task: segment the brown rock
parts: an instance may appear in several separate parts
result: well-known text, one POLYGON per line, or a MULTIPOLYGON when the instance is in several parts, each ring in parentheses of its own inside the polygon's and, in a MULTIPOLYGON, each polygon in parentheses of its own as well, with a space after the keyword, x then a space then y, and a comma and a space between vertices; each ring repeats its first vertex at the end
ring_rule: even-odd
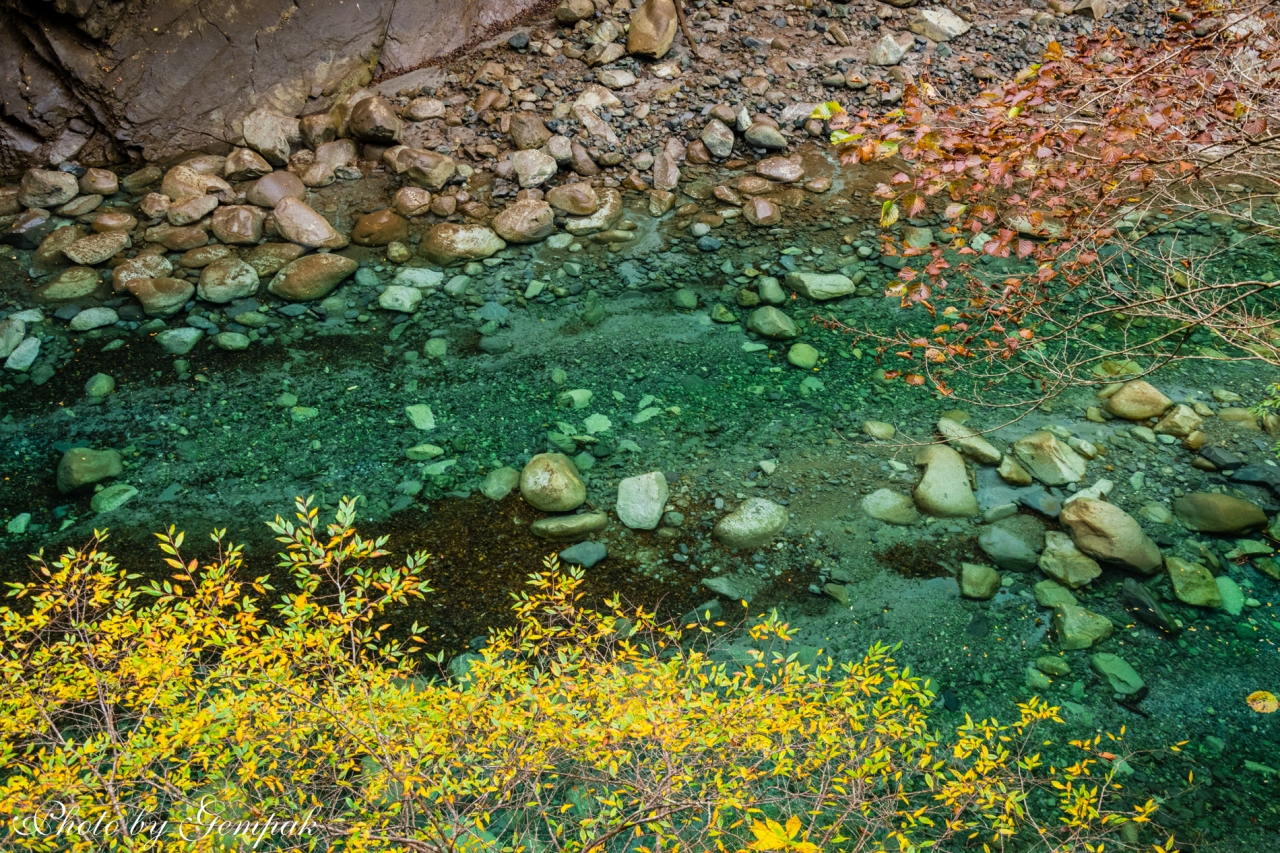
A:
POLYGON ((301 170, 299 176, 305 186, 309 188, 321 188, 332 184, 336 178, 334 167, 326 163, 311 163, 301 170))
POLYGON ((557 23, 570 26, 595 14, 595 7, 592 0, 561 0, 554 12, 554 17, 557 23))
POLYGON ((161 218, 165 216, 171 203, 170 199, 165 195, 158 193, 149 193, 138 203, 139 210, 146 216, 153 220, 161 218))
POLYGON ((57 471, 57 485, 60 492, 67 494, 104 480, 119 476, 123 470, 121 454, 114 450, 99 451, 88 448, 78 447, 66 451, 60 461, 57 471))
POLYGON ((407 220, 389 208, 362 215, 353 226, 351 238, 354 243, 363 246, 385 246, 394 241, 406 242, 409 237, 409 226, 407 220))
POLYGON ((247 148, 237 148, 227 158, 224 168, 224 177, 230 181, 239 181, 257 179, 272 172, 272 167, 259 153, 247 148))
POLYGON ((283 169, 264 176, 256 181, 246 193, 246 200, 251 204, 266 208, 273 208, 283 199, 289 197, 301 200, 306 198, 306 187, 296 175, 283 169))
POLYGON ((276 206, 273 211, 277 231, 283 239, 310 248, 344 248, 348 243, 347 238, 337 232, 327 220, 304 202, 292 197, 285 197, 276 206))
POLYGON ((54 209, 57 214, 70 218, 76 218, 84 216, 96 209, 103 203, 103 197, 99 195, 80 195, 71 201, 54 209))
POLYGON ((385 98, 375 95, 363 99, 356 103, 350 114, 348 122, 348 131, 357 139, 367 142, 384 144, 399 141, 403 128, 403 122, 385 98))
POLYGON ((424 216, 430 212, 432 197, 430 192, 418 187, 401 187, 396 193, 392 201, 393 209, 402 216, 407 217, 424 216))
POLYGON ((589 184, 582 182, 576 182, 551 188, 546 195, 547 202, 556 209, 569 215, 578 216, 585 216, 595 213, 600 203, 595 189, 589 184))
POLYGON ((442 189, 456 174, 456 163, 449 157, 436 152, 419 149, 406 149, 396 158, 401 170, 415 186, 434 191, 442 189))
POLYGON ((341 139, 324 143, 315 148, 315 163, 326 164, 335 169, 342 167, 350 167, 358 161, 358 154, 355 142, 349 139, 341 139))
POLYGON ((504 241, 490 228, 476 224, 441 223, 432 227, 421 244, 420 251, 427 258, 443 266, 461 260, 478 260, 489 257, 506 247, 504 241))
POLYGON ((520 477, 520 489, 523 499, 535 508, 548 512, 566 512, 575 509, 585 501, 586 490, 575 465, 567 456, 557 453, 542 453, 534 456, 522 469, 520 477))
POLYGON ((600 175, 601 171, 585 147, 575 141, 571 145, 570 169, 585 179, 600 175))
POLYGON ((160 241, 164 247, 173 251, 185 251, 203 246, 208 243, 208 233, 205 229, 194 226, 170 227, 160 241))
POLYGON ((770 157, 756 164, 755 170, 758 175, 771 180, 786 183, 798 181, 804 179, 804 169, 798 161, 783 157, 770 157))
POLYGON ((126 261, 113 270, 113 287, 116 292, 124 292, 130 282, 145 278, 161 278, 169 276, 173 270, 173 265, 161 254, 140 254, 136 257, 126 261))
POLYGON ((101 233, 112 231, 132 232, 138 225, 137 218, 122 210, 117 209, 104 212, 95 216, 91 223, 91 227, 94 232, 101 233))
POLYGON ((183 253, 178 260, 178 266, 184 269, 201 269, 218 260, 231 257, 236 257, 236 251, 232 246, 217 244, 212 244, 206 246, 194 248, 183 253))
POLYGON ((33 265, 39 270, 50 271, 60 268, 66 264, 65 250, 77 241, 89 235, 83 227, 76 225, 68 225, 53 230, 43 239, 33 253, 33 265))
POLYGON ((238 299, 250 297, 256 294, 260 281, 258 274, 251 265, 237 258, 224 258, 213 262, 203 269, 197 290, 200 299, 215 303, 228 303, 238 299))
POLYGON ((198 196, 188 196, 173 202, 169 207, 167 213, 167 219, 173 226, 186 226, 198 221, 211 212, 218 206, 218 200, 212 195, 200 195, 198 196))
POLYGON ((298 259, 306 252, 304 248, 292 243, 265 243, 258 246, 246 254, 244 259, 258 274, 261 279, 273 275, 290 263, 298 259))
POLYGON ((258 152, 271 164, 281 166, 288 162, 290 154, 290 122, 296 128, 297 122, 262 109, 258 109, 244 116, 242 128, 245 145, 258 152))
POLYGON ((1189 529, 1201 532, 1228 534, 1242 533, 1265 527, 1267 523, 1267 516, 1260 507, 1250 501, 1220 493, 1190 493, 1174 501, 1174 511, 1180 522, 1189 529))
POLYGON ((195 287, 185 279, 165 278, 141 278, 129 282, 127 288, 141 303, 144 311, 148 316, 167 317, 178 313, 195 292, 195 287))
POLYGON ((743 216, 751 224, 757 226, 772 226, 780 224, 782 218, 780 209, 773 202, 761 197, 755 197, 748 200, 743 206, 743 216))
POLYGON ((1158 571, 1162 565, 1162 557, 1158 546, 1144 532, 1138 522, 1117 506, 1104 501, 1081 498, 1070 502, 1061 512, 1060 521, 1070 529, 1074 543, 1079 550, 1100 561, 1121 565, 1149 575, 1158 571))
POLYGON ((1173 405, 1170 399, 1144 380, 1133 380, 1126 383, 1106 400, 1105 404, 1108 411, 1117 416, 1129 420, 1144 420, 1160 416, 1173 405))
POLYGON ((128 234, 115 231, 89 235, 74 242, 64 250, 64 254, 76 264, 91 265, 102 263, 108 260, 132 244, 128 234))
POLYGON ((302 141, 304 145, 313 150, 327 142, 333 141, 336 137, 336 126, 330 113, 326 112, 302 117, 299 122, 299 128, 302 141))
POLYGON ((445 217, 451 216, 456 212, 457 206, 457 198, 452 195, 438 195, 433 197, 431 204, 431 212, 438 216, 445 217))
POLYGON ((230 193, 230 185, 220 177, 200 172, 186 165, 178 165, 166 172, 161 185, 161 193, 173 201, 192 196, 198 196, 207 194, 230 193))
POLYGON ((627 44, 627 49, 629 53, 660 58, 670 50, 678 27, 678 19, 674 0, 645 0, 631 15, 627 44))
POLYGON ((521 112, 512 116, 510 122, 510 136, 518 149, 525 150, 541 148, 550 138, 552 134, 546 127, 541 118, 536 113, 521 112))
POLYGON ((262 239, 266 214, 261 208, 249 205, 220 206, 213 214, 211 227, 215 237, 223 243, 235 245, 254 245, 262 239))
POLYGON ((548 202, 537 200, 519 201, 508 207, 496 216, 493 221, 493 229, 504 240, 511 243, 533 243, 544 239, 555 231, 554 212, 548 202))
POLYGON ((119 182, 116 174, 106 169, 96 168, 89 168, 80 178, 78 184, 81 193, 92 194, 106 196, 114 195, 119 189, 119 182))
POLYGON ((19 185, 18 200, 22 207, 48 209, 67 203, 77 196, 79 188, 75 176, 65 172, 37 169, 29 169, 23 176, 19 185))
POLYGON ((281 268, 268 287, 269 292, 278 297, 292 301, 308 301, 323 298, 333 291, 340 283, 356 271, 358 263, 351 259, 332 254, 315 254, 302 257, 281 268))

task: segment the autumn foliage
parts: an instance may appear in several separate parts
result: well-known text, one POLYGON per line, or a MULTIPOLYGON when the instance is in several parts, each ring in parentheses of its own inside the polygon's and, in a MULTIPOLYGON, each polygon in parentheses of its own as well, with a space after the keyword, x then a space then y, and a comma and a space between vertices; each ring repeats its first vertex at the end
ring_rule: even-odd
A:
POLYGON ((1165 37, 1150 46, 1105 28, 1069 47, 1050 42, 1043 60, 961 104, 943 104, 926 73, 905 90, 901 107, 887 114, 847 114, 834 102, 817 110, 832 126, 832 142, 846 164, 896 164, 897 172, 879 188, 883 250, 902 264, 887 293, 932 314, 931 329, 889 332, 853 328, 876 345, 890 375, 954 394, 965 376, 961 397, 991 402, 986 392, 999 387, 1003 405, 1020 406, 1046 398, 1081 380, 1099 382, 1148 372, 1171 359, 1246 358, 1280 364, 1280 319, 1272 290, 1280 271, 1240 262, 1250 252, 1270 254, 1280 220, 1280 31, 1274 2, 1212 4, 1193 1, 1169 15, 1165 37), (902 225, 935 222, 931 245, 910 244, 902 225))
POLYGON ((1055 747, 1036 728, 1058 722, 1057 709, 1035 700, 1020 706, 1012 724, 968 720, 945 739, 930 726, 931 689, 877 645, 860 661, 837 665, 821 654, 802 656, 790 643, 788 625, 766 616, 724 636, 718 626, 660 624, 649 611, 623 612, 616 599, 597 611, 581 602, 582 573, 550 562, 513 601, 516 627, 491 634, 482 652, 455 660, 447 677, 433 658, 383 636, 388 613, 426 594, 426 554, 400 562, 353 531, 354 502, 344 502, 330 526, 301 501, 296 522, 275 521, 297 588, 275 599, 265 580, 242 579, 242 551, 216 537, 217 555, 202 565, 181 555, 182 536, 171 531, 159 538, 173 579, 141 585, 102 550, 102 537, 51 562, 37 557, 35 581, 11 589, 22 607, 0 611, 0 801, 5 849, 35 851, 282 849, 421 851, 918 851, 951 841, 970 848, 1017 838, 1020 850, 1091 851, 1105 837, 1146 825, 1156 806, 1121 807, 1113 755, 1099 738, 1055 747), (1052 749, 1070 757, 1055 767, 1043 755, 1052 749))

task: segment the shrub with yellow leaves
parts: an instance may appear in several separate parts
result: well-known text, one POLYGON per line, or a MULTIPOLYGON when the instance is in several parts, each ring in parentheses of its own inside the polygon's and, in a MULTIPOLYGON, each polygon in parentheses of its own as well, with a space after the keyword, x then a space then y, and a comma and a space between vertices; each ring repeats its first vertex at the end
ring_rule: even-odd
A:
POLYGON ((36 556, 37 579, 10 591, 24 604, 0 611, 0 805, 8 849, 179 851, 234 849, 607 853, 614 851, 915 851, 956 847, 1085 852, 1122 829, 1148 823, 1155 805, 1113 806, 1115 783, 1092 742, 1077 744, 1081 759, 1064 768, 1043 767, 1035 728, 1058 720, 1056 708, 1032 699, 1011 724, 970 720, 945 739, 928 724, 933 692, 877 644, 859 662, 803 661, 790 647, 790 627, 771 614, 740 628, 662 623, 646 609, 624 611, 616 596, 597 610, 583 604, 582 572, 549 559, 514 602, 515 626, 492 632, 483 650, 441 671, 442 657, 417 652, 415 643, 384 638, 388 612, 428 594, 425 553, 394 563, 383 545, 355 534, 355 502, 344 501, 327 527, 309 502, 299 501, 297 521, 273 523, 297 589, 275 600, 276 618, 263 615, 274 592, 264 578, 242 579, 242 551, 215 533, 218 554, 204 565, 182 559, 180 533, 159 536, 173 580, 139 586, 102 548, 105 534, 51 562, 36 556))

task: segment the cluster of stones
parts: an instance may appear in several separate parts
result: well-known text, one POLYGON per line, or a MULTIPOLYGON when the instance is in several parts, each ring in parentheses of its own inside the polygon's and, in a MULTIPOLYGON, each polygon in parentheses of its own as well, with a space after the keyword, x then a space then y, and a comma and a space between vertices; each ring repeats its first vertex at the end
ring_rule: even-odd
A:
MULTIPOLYGON (((981 517, 987 524, 978 542, 995 565, 962 562, 957 573, 961 596, 988 600, 1012 582, 1000 573, 1038 571, 1046 578, 1033 586, 1037 603, 1053 611, 1052 623, 1062 650, 1088 649, 1113 635, 1113 621, 1080 605, 1072 592, 1090 584, 1109 566, 1145 579, 1165 571, 1177 600, 1193 607, 1223 608, 1238 616, 1244 600, 1238 585, 1226 574, 1215 576, 1205 563, 1164 553, 1135 517, 1107 499, 1116 485, 1103 477, 1084 489, 1090 462, 1104 457, 1107 449, 1056 425, 1024 435, 1004 451, 964 423, 968 416, 958 411, 937 421, 940 442, 918 448, 913 461, 925 470, 910 497, 887 487, 863 497, 860 508, 870 517, 892 525, 916 525, 922 513, 939 519, 981 517), (969 465, 992 467, 1018 501, 980 509, 969 465), (1056 519, 1065 531, 1046 531, 1036 515, 1056 519), (1067 487, 1072 491, 1060 501, 1044 487, 1067 487)), ((1131 422, 1130 433, 1147 432, 1150 442, 1179 443, 1188 451, 1205 451, 1197 466, 1217 471, 1212 458, 1244 474, 1240 482, 1280 482, 1261 466, 1255 475, 1228 461, 1230 454, 1205 447, 1206 434, 1200 429, 1208 418, 1257 430, 1257 415, 1226 404, 1215 411, 1201 403, 1178 405, 1146 381, 1136 380, 1105 387, 1099 394, 1099 406, 1087 410, 1089 421, 1112 417, 1131 422)), ((1223 492, 1194 492, 1175 498, 1171 512, 1160 503, 1142 507, 1141 514, 1161 523, 1179 522, 1187 531, 1237 537, 1266 528, 1269 518, 1254 501, 1223 492)), ((1181 628, 1141 584, 1125 583, 1126 606, 1162 630, 1175 633, 1181 628)), ((890 424, 872 421, 863 430, 878 441, 893 441, 896 432, 890 424)), ((1101 664, 1109 673, 1129 666, 1111 654, 1101 664)), ((1135 673, 1128 689, 1115 691, 1129 696, 1143 688, 1135 673)), ((1239 402, 1237 395, 1223 390, 1215 394, 1221 403, 1239 402)), ((828 583, 827 592, 841 601, 847 593, 828 583)), ((1280 423, 1267 424, 1280 432, 1280 423)))

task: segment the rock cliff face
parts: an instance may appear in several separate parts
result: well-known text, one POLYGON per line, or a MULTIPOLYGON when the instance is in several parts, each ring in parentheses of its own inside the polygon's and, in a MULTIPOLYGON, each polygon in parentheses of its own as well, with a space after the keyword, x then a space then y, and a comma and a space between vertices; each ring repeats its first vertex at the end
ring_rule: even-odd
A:
POLYGON ((0 0, 0 147, 0 173, 13 173, 31 164, 56 163, 72 157, 85 162, 144 158, 149 160, 231 143, 240 138, 243 115, 260 106, 289 116, 324 108, 332 95, 366 83, 376 74, 412 67, 455 50, 483 35, 490 27, 512 19, 541 4, 537 0, 85 0, 0 0))

